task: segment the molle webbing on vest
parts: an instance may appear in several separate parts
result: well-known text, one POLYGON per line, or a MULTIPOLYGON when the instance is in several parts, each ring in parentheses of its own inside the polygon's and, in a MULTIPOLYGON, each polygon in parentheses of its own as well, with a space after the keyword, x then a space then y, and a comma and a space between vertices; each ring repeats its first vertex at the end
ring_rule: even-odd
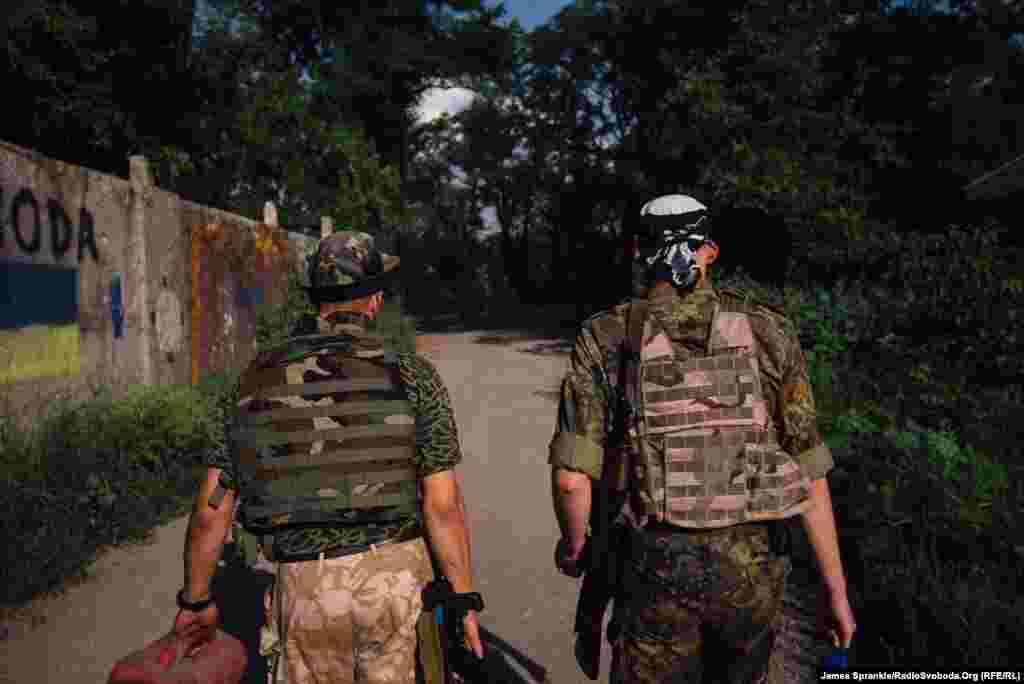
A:
POLYGON ((748 471, 757 473, 749 478, 750 499, 747 520, 767 520, 780 518, 779 511, 783 511, 790 515, 805 511, 810 505, 808 481, 801 471, 797 462, 780 448, 771 444, 747 444, 745 450, 748 471))
POLYGON ((779 446, 761 389, 755 342, 745 313, 722 313, 716 308, 707 356, 682 361, 664 351, 671 348, 660 332, 648 340, 643 351, 641 392, 647 483, 657 519, 689 528, 714 528, 751 521, 785 518, 805 510, 809 502, 809 484, 795 460, 779 446))
POLYGON ((294 356, 285 367, 257 370, 243 380, 243 396, 231 439, 240 467, 251 483, 242 494, 246 527, 259 534, 291 526, 367 524, 393 519, 396 513, 416 513, 415 420, 400 383, 397 368, 379 358, 375 360, 336 355, 320 359, 315 354, 298 360, 294 356))
POLYGON ((306 397, 323 395, 327 394, 394 390, 394 385, 387 380, 329 380, 331 381, 312 382, 304 383, 300 386, 294 385, 283 385, 263 387, 253 393, 252 398, 264 399, 285 396, 299 396, 306 397))
POLYGON ((713 422, 717 424, 729 423, 750 424, 754 419, 755 414, 753 407, 733 407, 718 409, 709 409, 705 411, 692 413, 682 413, 665 416, 651 416, 648 420, 649 432, 654 433, 661 428, 681 428, 702 426, 713 422))

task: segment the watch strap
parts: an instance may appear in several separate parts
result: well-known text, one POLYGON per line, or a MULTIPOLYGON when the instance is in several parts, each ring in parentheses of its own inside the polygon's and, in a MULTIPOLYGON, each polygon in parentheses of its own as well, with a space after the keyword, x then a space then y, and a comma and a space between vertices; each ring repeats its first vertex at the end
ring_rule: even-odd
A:
POLYGON ((205 609, 215 601, 212 595, 207 599, 195 602, 191 602, 186 599, 184 587, 178 593, 176 598, 177 604, 180 608, 194 612, 198 612, 205 609))

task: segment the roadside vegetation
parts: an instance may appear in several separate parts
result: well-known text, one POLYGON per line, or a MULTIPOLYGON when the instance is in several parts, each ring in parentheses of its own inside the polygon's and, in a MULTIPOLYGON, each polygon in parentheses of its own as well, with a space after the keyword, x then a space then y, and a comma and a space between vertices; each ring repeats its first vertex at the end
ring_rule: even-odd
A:
MULTIPOLYGON (((740 273, 720 278, 720 285, 744 287, 761 299, 782 305, 798 328, 814 389, 820 428, 836 459, 830 480, 852 603, 860 626, 852 657, 856 663, 937 669, 1014 665, 1024 644, 1024 601, 1021 597, 1024 561, 1024 482, 1019 434, 1024 412, 1021 394, 1020 345, 1015 323, 1024 303, 1019 277, 1020 249, 995 249, 1006 236, 998 225, 968 228, 955 227, 940 236, 879 236, 878 249, 893 256, 893 267, 871 278, 779 290, 761 285, 740 273)), ((807 564, 814 562, 806 544, 797 550, 807 564)))

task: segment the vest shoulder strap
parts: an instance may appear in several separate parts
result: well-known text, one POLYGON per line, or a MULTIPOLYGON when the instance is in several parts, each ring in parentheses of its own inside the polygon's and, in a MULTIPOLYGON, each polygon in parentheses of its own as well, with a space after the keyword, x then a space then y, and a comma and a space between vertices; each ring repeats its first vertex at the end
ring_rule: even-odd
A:
POLYGON ((728 312, 759 313, 764 314, 769 313, 785 317, 787 315, 784 306, 779 302, 769 301, 761 297, 756 297, 751 291, 733 288, 725 288, 718 292, 722 310, 728 312))
POLYGON ((627 316, 627 325, 625 342, 627 351, 635 355, 630 361, 635 362, 639 360, 639 355, 643 345, 643 335, 645 322, 647 318, 647 304, 646 300, 638 300, 630 304, 627 316))
POLYGON ((623 419, 627 422, 622 426, 624 438, 628 435, 632 421, 639 418, 640 367, 643 344, 643 335, 648 309, 646 300, 640 300, 630 304, 627 316, 626 336, 622 344, 623 355, 620 361, 619 375, 621 396, 625 403, 623 419))

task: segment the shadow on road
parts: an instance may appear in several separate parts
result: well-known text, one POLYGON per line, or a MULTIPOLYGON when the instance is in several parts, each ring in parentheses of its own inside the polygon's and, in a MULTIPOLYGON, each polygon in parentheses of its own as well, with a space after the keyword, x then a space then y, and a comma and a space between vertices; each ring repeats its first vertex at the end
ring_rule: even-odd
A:
POLYGON ((555 403, 559 402, 561 395, 560 391, 556 390, 536 390, 533 394, 555 403))
POLYGON ((212 584, 212 591, 217 598, 220 611, 221 629, 242 641, 247 651, 249 663, 240 684, 267 684, 267 663, 265 658, 259 654, 260 632, 264 617, 263 602, 264 591, 275 578, 268 573, 256 571, 239 562, 234 561, 232 545, 226 545, 224 555, 226 567, 219 567, 212 584))
POLYGON ((528 346, 517 348, 518 352, 540 355, 568 355, 572 349, 572 341, 565 339, 553 342, 539 339, 537 334, 526 332, 511 332, 482 335, 472 340, 477 344, 503 346, 526 342, 536 342, 528 346))
MULTIPOLYGON (((528 307, 518 305, 514 306, 495 307, 487 312, 442 312, 420 311, 411 313, 417 324, 417 331, 421 334, 455 333, 468 331, 501 332, 498 338, 506 338, 516 333, 519 337, 513 341, 524 342, 541 339, 573 339, 578 325, 575 308, 562 305, 552 305, 545 307, 528 307)), ((497 338, 494 342, 484 341, 480 343, 505 343, 497 338)))
MULTIPOLYGON (((548 680, 546 668, 486 628, 481 625, 480 630, 481 637, 490 658, 500 657, 504 661, 504 666, 493 671, 492 678, 496 680, 500 679, 509 684, 546 684, 548 680)), ((468 684, 476 684, 474 681, 468 684)))
POLYGON ((566 340, 556 342, 538 343, 529 347, 520 349, 521 352, 540 355, 567 355, 571 353, 573 346, 573 342, 566 340))

